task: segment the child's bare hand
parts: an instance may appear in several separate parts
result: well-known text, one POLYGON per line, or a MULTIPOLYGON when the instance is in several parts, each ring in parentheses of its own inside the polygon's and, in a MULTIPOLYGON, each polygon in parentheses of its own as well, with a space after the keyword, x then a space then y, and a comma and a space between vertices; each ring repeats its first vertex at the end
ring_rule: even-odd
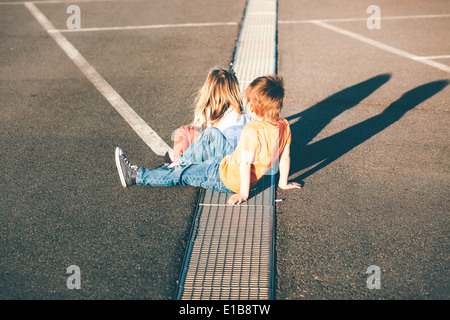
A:
POLYGON ((229 204, 227 205, 232 205, 239 204, 246 201, 247 199, 248 198, 240 194, 233 194, 229 199, 227 203, 229 204))
POLYGON ((298 183, 296 182, 290 182, 283 186, 284 185, 279 185, 280 188, 284 190, 293 189, 297 189, 297 188, 299 189, 303 187, 298 183))

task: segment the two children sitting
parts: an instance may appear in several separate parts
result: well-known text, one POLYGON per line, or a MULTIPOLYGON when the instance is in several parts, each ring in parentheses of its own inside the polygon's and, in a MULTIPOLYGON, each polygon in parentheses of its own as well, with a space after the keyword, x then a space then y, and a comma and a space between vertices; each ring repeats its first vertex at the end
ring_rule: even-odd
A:
POLYGON ((179 153, 172 156, 170 165, 152 169, 137 166, 130 163, 120 147, 116 148, 115 159, 121 182, 124 187, 133 185, 164 186, 189 185, 208 189, 219 192, 234 193, 228 200, 229 205, 240 204, 248 199, 250 190, 269 170, 279 159, 279 179, 278 186, 283 189, 302 188, 299 184, 294 182, 288 183, 290 163, 290 150, 291 134, 288 122, 280 117, 284 94, 283 80, 277 75, 258 77, 247 88, 244 93, 252 121, 248 121, 243 111, 236 78, 232 72, 222 69, 210 71, 210 73, 197 101, 196 115, 193 126, 178 129, 187 133, 183 139, 175 141, 174 151, 179 153), (181 140, 183 145, 177 145, 181 140), (203 126, 207 129, 199 130, 203 126))

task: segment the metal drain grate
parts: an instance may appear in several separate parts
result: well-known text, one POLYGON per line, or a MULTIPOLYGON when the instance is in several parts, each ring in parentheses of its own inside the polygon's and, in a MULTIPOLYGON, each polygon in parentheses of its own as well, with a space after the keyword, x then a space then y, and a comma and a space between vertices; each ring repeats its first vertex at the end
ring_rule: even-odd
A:
MULTIPOLYGON (((175 299, 192 300, 228 300, 273 299, 274 241, 275 220, 274 197, 275 193, 274 176, 267 175, 251 190, 249 200, 238 206, 226 206, 229 195, 202 189, 200 196, 191 236, 188 246, 175 299)), ((242 92, 249 83, 259 76, 276 72, 276 48, 277 0, 248 0, 233 65, 242 92)))
POLYGON ((277 0, 249 0, 247 6, 234 59, 233 67, 239 80, 241 93, 249 83, 259 76, 276 73, 276 44, 277 22, 277 0))
POLYGON ((201 191, 200 199, 188 252, 184 274, 181 281, 178 294, 178 299, 188 300, 257 299, 272 299, 273 259, 274 247, 273 243, 274 217, 274 207, 270 204, 264 204, 264 199, 272 199, 270 184, 271 177, 267 176, 253 191, 254 195, 249 200, 254 200, 255 204, 250 204, 235 206, 226 206, 228 195, 205 190, 201 191), (207 200, 214 200, 214 204, 207 200))

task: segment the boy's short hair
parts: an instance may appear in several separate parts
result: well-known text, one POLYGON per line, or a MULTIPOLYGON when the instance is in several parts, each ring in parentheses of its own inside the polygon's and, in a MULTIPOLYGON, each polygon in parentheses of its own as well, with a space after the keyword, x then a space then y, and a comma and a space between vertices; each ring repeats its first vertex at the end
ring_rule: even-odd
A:
POLYGON ((246 89, 244 93, 245 97, 250 105, 251 105, 256 115, 261 118, 266 120, 273 121, 279 118, 280 112, 283 104, 284 94, 284 82, 281 76, 275 75, 269 75, 267 76, 262 76, 255 79, 246 89))

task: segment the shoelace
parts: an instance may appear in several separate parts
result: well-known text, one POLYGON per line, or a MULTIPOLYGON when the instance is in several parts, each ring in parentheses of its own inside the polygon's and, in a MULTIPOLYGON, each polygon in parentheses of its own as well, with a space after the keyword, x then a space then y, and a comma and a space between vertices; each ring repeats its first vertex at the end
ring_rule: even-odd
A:
POLYGON ((138 166, 134 165, 126 158, 125 154, 123 154, 121 155, 123 160, 125 164, 133 170, 135 171, 138 170, 138 166))

